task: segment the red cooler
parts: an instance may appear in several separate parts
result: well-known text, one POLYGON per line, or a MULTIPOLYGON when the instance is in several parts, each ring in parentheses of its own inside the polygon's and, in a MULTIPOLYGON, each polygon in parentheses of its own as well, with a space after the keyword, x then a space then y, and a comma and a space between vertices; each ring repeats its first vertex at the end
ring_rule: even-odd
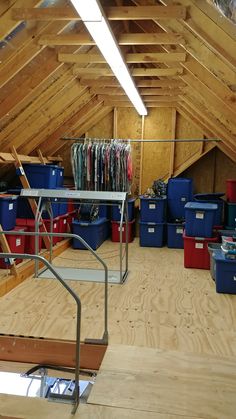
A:
POLYGON ((236 203, 236 179, 229 179, 227 180, 226 181, 226 193, 227 199, 229 202, 236 203))
POLYGON ((210 256, 208 250, 208 243, 214 243, 219 242, 219 238, 220 237, 216 236, 212 238, 190 237, 185 235, 185 232, 183 236, 184 240, 184 267, 187 268, 210 269, 210 256))
MULTIPOLYGON (((26 236, 17 234, 18 231, 26 231, 26 228, 19 227, 15 227, 12 231, 16 232, 15 233, 14 235, 7 235, 6 233, 6 238, 12 253, 25 253, 25 240, 26 236)), ((0 258, 0 268, 2 269, 6 269, 10 267, 10 265, 9 264, 5 262, 3 258, 0 258)), ((16 259, 14 263, 18 264, 23 261, 21 260, 23 259, 16 259)), ((0 250, 2 253, 2 250, 0 246, 0 250)))
MULTIPOLYGON (((58 217, 59 219, 59 233, 66 233, 68 232, 67 227, 68 218, 68 214, 63 214, 65 215, 62 215, 58 217)), ((58 238, 58 241, 60 241, 64 240, 64 237, 63 236, 58 238)))
MULTIPOLYGON (((112 241, 115 242, 119 242, 120 240, 120 222, 118 221, 111 221, 112 227, 112 241)), ((129 243, 133 241, 135 236, 135 220, 131 220, 133 221, 128 222, 128 241, 129 243)), ((123 223, 122 228, 122 242, 125 243, 126 241, 126 223, 123 223)))
MULTIPOLYGON (((26 228, 26 231, 31 232, 35 232, 35 221, 34 219, 22 218, 17 218, 16 220, 16 224, 17 226, 26 228)), ((35 235, 30 235, 32 236, 25 236, 25 253, 31 254, 35 254, 35 235)), ((39 242, 39 252, 41 251, 42 245, 42 237, 39 237, 38 244, 39 242)), ((40 231, 42 231, 42 227, 40 224, 40 231)))
MULTIPOLYGON (((52 233, 59 233, 59 217, 57 217, 53 219, 53 228, 52 233)), ((44 223, 46 228, 49 233, 50 231, 50 219, 44 219, 44 223)), ((52 242, 54 246, 60 239, 59 237, 53 237, 53 238, 52 242)), ((50 236, 49 237, 50 239, 50 236)))

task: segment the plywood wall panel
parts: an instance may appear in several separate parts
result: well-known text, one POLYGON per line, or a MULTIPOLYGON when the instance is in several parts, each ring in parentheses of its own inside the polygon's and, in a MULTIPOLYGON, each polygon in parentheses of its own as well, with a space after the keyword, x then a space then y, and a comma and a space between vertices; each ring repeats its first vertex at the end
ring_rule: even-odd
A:
POLYGON ((112 138, 113 134, 113 112, 111 112, 103 118, 94 126, 86 133, 87 136, 93 138, 103 138, 107 139, 112 138))
MULTIPOLYGON (((177 112, 176 129, 176 138, 181 139, 192 139, 203 138, 203 134, 202 131, 192 124, 180 114, 177 112)), ((176 143, 175 152, 175 161, 174 168, 177 169, 188 159, 200 150, 200 143, 195 143, 191 142, 189 143, 176 143)))
POLYGON ((215 186, 215 190, 218 191, 222 191, 226 192, 226 184, 225 180, 228 179, 236 179, 236 164, 231 160, 223 153, 220 150, 216 149, 216 167, 215 186))
MULTIPOLYGON (((132 139, 142 139, 142 117, 138 115, 134 109, 130 108, 117 108, 117 138, 132 139)), ((137 196, 139 194, 140 172, 141 150, 141 145, 137 143, 131 143, 132 156, 133 170, 133 178, 131 191, 133 196, 137 196)))
MULTIPOLYGON (((170 148, 170 143, 156 143, 152 142, 146 143, 144 141, 143 152, 142 179, 142 193, 149 187, 151 187, 154 180, 167 175, 169 170, 170 148)), ((145 119, 144 139, 167 139, 171 138, 172 126, 171 128, 172 112, 172 108, 154 108, 149 110, 149 115, 145 119)))
POLYGON ((219 150, 215 148, 202 158, 196 162, 196 163, 183 173, 183 176, 192 177, 194 182, 194 189, 195 193, 214 192, 226 192, 226 179, 232 178, 236 179, 236 165, 223 153, 219 150))

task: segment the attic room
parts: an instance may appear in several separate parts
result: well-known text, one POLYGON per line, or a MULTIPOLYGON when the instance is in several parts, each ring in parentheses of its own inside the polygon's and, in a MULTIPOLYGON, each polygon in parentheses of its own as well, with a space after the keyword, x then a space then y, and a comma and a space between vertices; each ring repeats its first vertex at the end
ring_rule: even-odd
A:
POLYGON ((137 419, 234 419, 236 410, 236 149, 236 0, 1 0, 0 5, 0 369, 0 419, 137 419))

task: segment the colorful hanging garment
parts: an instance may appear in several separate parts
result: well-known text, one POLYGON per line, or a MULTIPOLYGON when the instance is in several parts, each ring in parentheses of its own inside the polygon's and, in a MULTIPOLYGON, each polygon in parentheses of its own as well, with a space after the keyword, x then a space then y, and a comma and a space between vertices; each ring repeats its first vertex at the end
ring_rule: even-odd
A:
POLYGON ((118 140, 112 140, 109 142, 87 139, 82 143, 73 143, 71 150, 71 160, 76 190, 114 191, 126 192, 130 193, 132 180, 132 168, 131 147, 130 142, 126 142, 118 140))

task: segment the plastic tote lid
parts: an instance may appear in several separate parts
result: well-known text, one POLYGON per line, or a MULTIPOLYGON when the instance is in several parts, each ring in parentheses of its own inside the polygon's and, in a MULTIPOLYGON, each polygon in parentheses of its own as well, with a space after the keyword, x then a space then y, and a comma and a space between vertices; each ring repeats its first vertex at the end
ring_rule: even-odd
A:
POLYGON ((202 211, 211 210, 217 210, 218 208, 217 204, 197 202, 187 202, 189 203, 185 204, 185 209, 196 210, 202 211))

